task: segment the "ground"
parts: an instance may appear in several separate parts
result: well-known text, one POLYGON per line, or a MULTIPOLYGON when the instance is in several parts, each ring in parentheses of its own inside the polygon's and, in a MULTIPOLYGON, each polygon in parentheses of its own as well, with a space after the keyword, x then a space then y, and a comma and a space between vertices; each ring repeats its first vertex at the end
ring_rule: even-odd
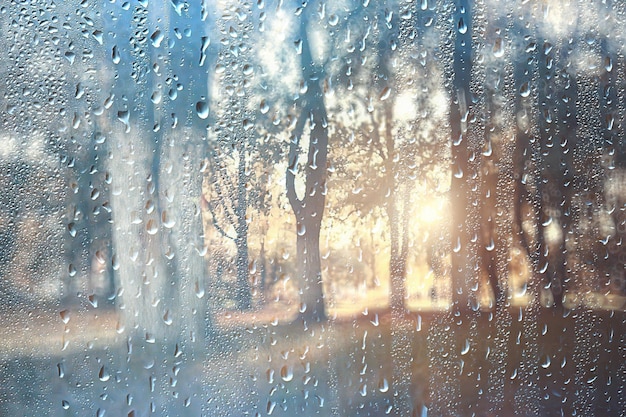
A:
POLYGON ((280 302, 259 310, 243 313, 223 311, 215 314, 215 330, 203 348, 180 348, 174 344, 135 343, 129 355, 128 334, 119 330, 117 313, 113 308, 31 312, 7 316, 0 340, 0 387, 0 415, 25 416, 98 415, 96 410, 106 410, 107 415, 144 415, 154 408, 153 415, 237 416, 242 415, 303 416, 324 415, 353 416, 414 415, 443 416, 574 415, 620 416, 626 412, 626 405, 620 395, 626 386, 626 317, 623 311, 582 308, 563 310, 518 307, 496 312, 458 312, 431 310, 400 312, 356 306, 354 302, 331 306, 329 322, 305 325, 297 320, 297 306, 280 302))

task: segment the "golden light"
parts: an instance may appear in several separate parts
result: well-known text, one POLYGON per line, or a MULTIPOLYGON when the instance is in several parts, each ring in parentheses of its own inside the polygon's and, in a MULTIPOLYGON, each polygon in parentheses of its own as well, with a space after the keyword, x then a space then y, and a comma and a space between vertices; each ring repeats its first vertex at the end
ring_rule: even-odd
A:
POLYGON ((445 199, 437 197, 429 201, 424 202, 421 206, 419 210, 419 222, 423 225, 433 225, 439 222, 443 219, 444 215, 443 211, 445 206, 445 199))

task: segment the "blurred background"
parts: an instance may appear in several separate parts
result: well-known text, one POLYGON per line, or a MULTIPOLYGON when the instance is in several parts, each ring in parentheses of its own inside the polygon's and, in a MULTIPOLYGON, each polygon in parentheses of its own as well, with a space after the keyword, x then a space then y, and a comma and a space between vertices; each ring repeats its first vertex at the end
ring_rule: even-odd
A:
POLYGON ((264 416, 268 415, 379 416, 620 416, 626 414, 626 332, 626 138, 626 5, 619 1, 541 0, 298 1, 282 0, 52 1, 9 0, 0 5, 1 43, 5 50, 0 67, 0 416, 264 416))

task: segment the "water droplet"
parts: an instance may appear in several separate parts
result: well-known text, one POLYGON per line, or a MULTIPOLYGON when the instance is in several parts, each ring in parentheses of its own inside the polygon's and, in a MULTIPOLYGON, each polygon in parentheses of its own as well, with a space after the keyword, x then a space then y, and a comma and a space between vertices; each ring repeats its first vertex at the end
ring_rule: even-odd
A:
POLYGON ((152 44, 155 48, 159 48, 164 38, 164 33, 157 29, 151 36, 150 39, 152 43, 152 44))
POLYGON ((161 91, 154 91, 151 96, 151 101, 155 104, 159 104, 162 100, 162 95, 161 91))
POLYGON ((146 229, 147 233, 151 235, 155 235, 158 231, 158 227, 157 222, 152 219, 150 219, 146 224, 146 229))
POLYGON ((389 390, 389 386, 388 381, 386 378, 382 378, 379 382, 378 386, 378 390, 383 393, 387 392, 389 390))
POLYGON ((269 106, 266 101, 267 100, 261 100, 260 106, 260 110, 262 114, 266 114, 269 110, 269 106))
POLYGON ((66 410, 70 408, 70 403, 66 400, 62 400, 62 407, 65 411, 66 410))
POLYGON ((161 217, 162 222, 163 226, 169 229, 173 228, 176 222, 169 215, 167 211, 168 210, 163 210, 161 217))
POLYGON ((119 259, 117 255, 113 255, 111 259, 111 263, 113 270, 119 270, 120 266, 119 259))
POLYGON ((209 108, 208 104, 204 101, 198 101, 196 104, 196 111, 199 118, 204 119, 208 118, 209 114, 209 108))
POLYGON ((76 56, 75 52, 67 51, 64 55, 66 59, 67 59, 71 66, 73 64, 76 56))
POLYGON ((525 98, 529 96, 530 94, 530 87, 528 82, 525 82, 521 85, 520 90, 520 95, 525 98))
POLYGON ((382 91, 379 97, 381 101, 388 99, 391 93, 391 88, 387 86, 382 91))
POLYGON ((463 346, 461 350, 461 355, 464 355, 468 353, 470 349, 470 344, 468 339, 466 339, 463 346))
POLYGON ((459 20, 458 25, 458 30, 460 34, 466 34, 468 29, 468 28, 462 16, 459 20))
POLYGON ((60 316, 63 323, 66 324, 70 321, 70 314, 69 310, 63 310, 60 312, 60 316))
POLYGON ((119 120, 127 126, 129 126, 129 119, 130 115, 129 111, 125 110, 121 110, 123 111, 118 111, 117 116, 118 120, 119 120))
POLYGON ((68 225, 68 230, 71 237, 75 237, 77 233, 76 227, 74 222, 70 222, 68 225))
POLYGON ((244 131, 248 131, 254 127, 254 122, 248 119, 244 119, 242 122, 242 124, 244 131))
POLYGON ((461 244, 460 237, 457 237, 457 239, 454 248, 453 246, 453 250, 456 254, 457 253, 461 250, 462 245, 461 244))
POLYGON ((281 368, 280 375, 283 381, 288 382, 293 380, 293 375, 294 377, 292 366, 285 365, 281 368))
POLYGON ((180 17, 182 14, 183 9, 186 9, 186 2, 182 0, 170 0, 171 4, 175 11, 180 17))
POLYGON ((96 188, 94 188, 91 192, 90 196, 91 200, 95 200, 99 197, 100 193, 100 191, 96 188))
POLYGON ((254 72, 254 68, 252 65, 246 64, 245 64, 242 69, 243 73, 245 76, 249 76, 253 74, 254 72))
POLYGON ((98 378, 103 382, 107 382, 110 378, 110 375, 107 369, 103 366, 102 366, 98 374, 98 378))
POLYGON ((83 97, 85 93, 85 90, 81 83, 78 83, 76 87, 75 96, 76 99, 79 99, 83 97))
POLYGON ((122 322, 118 321, 116 325, 116 331, 118 334, 122 334, 124 332, 125 328, 124 324, 122 322))
POLYGON ((92 294, 88 296, 88 300, 92 307, 97 308, 98 306, 98 300, 94 294, 92 294))
POLYGON ((121 59, 119 51, 117 46, 113 46, 112 51, 112 61, 114 64, 118 64, 119 63, 121 59))
POLYGON ((166 325, 171 325, 173 321, 172 318, 169 308, 165 313, 163 317, 163 320, 166 325))
POLYGON ((203 286, 197 281, 196 282, 194 288, 195 293, 197 298, 203 298, 204 294, 205 296, 205 291, 203 286))
POLYGON ((500 58, 504 55, 504 51, 502 38, 498 37, 495 41, 494 44, 492 51, 494 55, 496 58, 500 58))
POLYGON ((272 414, 274 409, 277 403, 271 400, 269 401, 268 401, 266 410, 268 415, 270 415, 272 414))

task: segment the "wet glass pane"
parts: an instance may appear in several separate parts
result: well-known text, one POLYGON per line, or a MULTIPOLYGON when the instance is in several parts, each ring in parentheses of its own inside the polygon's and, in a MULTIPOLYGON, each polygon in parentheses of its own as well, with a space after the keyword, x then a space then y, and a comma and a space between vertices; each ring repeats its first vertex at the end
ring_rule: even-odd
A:
POLYGON ((2 416, 489 416, 622 416, 626 414, 626 34, 626 3, 621 1, 545 0, 292 1, 170 0, 52 1, 6 0, 0 4, 0 260, 0 410, 2 416))

